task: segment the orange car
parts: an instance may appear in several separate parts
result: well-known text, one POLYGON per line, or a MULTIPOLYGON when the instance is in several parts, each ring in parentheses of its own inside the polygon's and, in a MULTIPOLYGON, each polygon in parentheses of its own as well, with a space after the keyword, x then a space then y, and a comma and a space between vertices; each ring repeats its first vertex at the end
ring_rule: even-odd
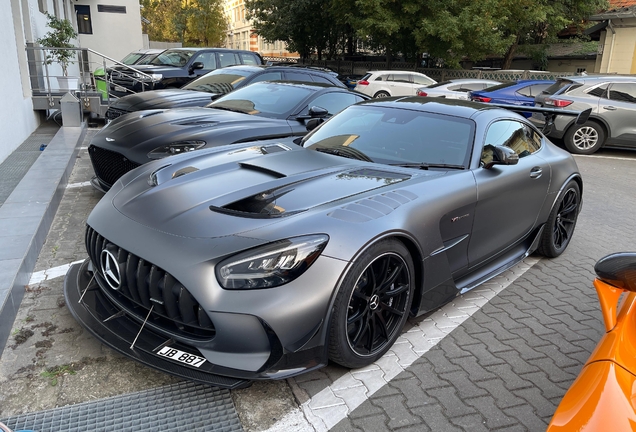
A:
POLYGON ((603 258, 596 263, 595 270, 597 277, 594 282, 599 298, 605 324, 606 332, 584 366, 580 374, 565 395, 556 411, 548 428, 549 432, 564 431, 636 431, 636 253, 616 253, 603 258))

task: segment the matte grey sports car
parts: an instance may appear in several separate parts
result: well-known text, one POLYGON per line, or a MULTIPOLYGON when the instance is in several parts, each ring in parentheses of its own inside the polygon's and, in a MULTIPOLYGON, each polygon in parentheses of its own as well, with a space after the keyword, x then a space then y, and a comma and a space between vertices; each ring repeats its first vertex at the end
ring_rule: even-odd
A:
POLYGON ((236 90, 218 99, 206 107, 136 111, 117 118, 97 133, 91 141, 88 150, 96 176, 92 181, 93 186, 105 192, 121 176, 139 165, 175 154, 227 144, 292 136, 304 136, 307 132, 306 123, 313 118, 327 118, 350 105, 370 98, 365 95, 348 89, 318 82, 311 83, 291 82, 260 82, 236 90))
POLYGON ((275 140, 222 147, 151 162, 121 177, 90 214, 85 236, 89 259, 71 268, 64 282, 67 304, 77 319, 104 343, 143 363, 178 376, 227 387, 243 386, 247 380, 290 377, 325 365, 330 360, 351 368, 370 364, 390 349, 409 316, 418 316, 483 283, 535 251, 552 258, 561 254, 571 241, 581 204, 582 180, 572 155, 552 145, 532 124, 512 111, 473 102, 407 97, 365 102, 349 107, 307 135, 299 146, 275 140))

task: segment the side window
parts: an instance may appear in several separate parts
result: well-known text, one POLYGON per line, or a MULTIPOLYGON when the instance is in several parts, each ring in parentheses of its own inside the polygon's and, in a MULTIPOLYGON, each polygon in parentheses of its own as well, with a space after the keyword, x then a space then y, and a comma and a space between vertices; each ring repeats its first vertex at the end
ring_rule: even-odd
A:
POLYGON ((224 67, 234 65, 241 64, 238 54, 225 52, 219 52, 221 53, 217 53, 219 61, 219 67, 224 67))
POLYGON ((538 133, 528 126, 516 121, 510 120, 502 120, 491 124, 486 135, 486 139, 482 156, 482 162, 486 164, 492 161, 492 147, 497 146, 506 146, 512 149, 522 158, 528 156, 540 149, 541 145, 541 137, 538 133))
POLYGON ((328 111, 330 115, 336 114, 350 105, 357 102, 362 99, 352 94, 331 92, 319 96, 310 103, 308 108, 314 106, 322 107, 328 111))
POLYGON ((394 74, 393 75, 393 81, 403 83, 410 83, 412 82, 411 78, 411 74, 403 73, 396 73, 394 74))
POLYGON ((376 77, 374 81, 381 81, 386 80, 384 81, 389 81, 388 77, 382 75, 378 75, 380 76, 376 77))
POLYGON ((463 89, 461 84, 456 84, 454 85, 448 86, 447 89, 451 91, 462 91, 463 89))
POLYGON ((247 53, 240 53, 240 56, 242 60, 243 64, 256 65, 261 64, 259 63, 254 55, 247 53))
POLYGON ((285 79, 288 80, 304 82, 313 82, 309 74, 302 73, 298 72, 294 72, 286 71, 285 74, 285 79))
POLYGON ((602 98, 607 98, 607 92, 606 92, 609 85, 610 84, 603 84, 603 85, 596 87, 588 92, 588 94, 594 96, 602 98))
POLYGON ((325 77, 318 75, 311 75, 312 79, 313 77, 314 82, 329 84, 331 84, 333 85, 332 81, 331 81, 325 77))
POLYGON ((428 85, 433 84, 433 80, 425 76, 424 76, 412 74, 410 76, 412 80, 413 83, 420 85, 428 85))
POLYGON ((523 96, 530 97, 532 96, 531 91, 531 86, 527 86, 517 90, 516 92, 523 96))
POLYGON ((205 52, 197 55, 194 59, 192 63, 197 62, 203 63, 203 70, 212 70, 216 69, 216 58, 214 52, 205 52))
POLYGON ((464 92, 470 91, 481 90, 485 88, 485 85, 482 83, 466 83, 468 84, 463 84, 461 87, 462 91, 466 91, 464 92))
POLYGON ((609 93, 609 99, 612 100, 631 103, 636 103, 636 83, 630 83, 627 82, 623 83, 615 83, 611 85, 609 93))
POLYGON ((254 83, 264 81, 269 81, 282 80, 282 73, 280 72, 266 72, 254 78, 250 83, 254 83))

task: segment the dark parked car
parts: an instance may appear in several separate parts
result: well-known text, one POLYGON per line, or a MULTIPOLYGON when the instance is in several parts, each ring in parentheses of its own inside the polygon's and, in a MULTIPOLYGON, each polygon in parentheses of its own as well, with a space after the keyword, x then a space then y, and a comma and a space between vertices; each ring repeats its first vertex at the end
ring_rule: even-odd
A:
POLYGON ((92 140, 88 149, 96 176, 93 180, 93 185, 100 190, 108 190, 117 179, 130 170, 151 160, 198 149, 253 140, 292 136, 304 136, 307 132, 306 122, 313 118, 327 118, 354 103, 364 100, 369 97, 340 87, 319 83, 275 82, 261 82, 237 90, 227 94, 204 108, 184 108, 168 110, 150 110, 133 113, 119 117, 99 131, 92 140))
POLYGON ((258 53, 247 51, 216 48, 176 48, 166 50, 153 59, 146 65, 142 65, 135 67, 142 74, 118 67, 112 68, 109 78, 111 82, 110 93, 116 96, 121 96, 142 91, 169 88, 179 88, 194 79, 218 68, 240 64, 246 64, 255 65, 262 64, 262 59, 258 53))
POLYGON ((582 180, 572 155, 551 144, 533 125, 512 111, 470 102, 413 96, 364 102, 349 107, 306 136, 299 146, 269 140, 222 147, 153 161, 123 176, 97 205, 87 220, 86 246, 90 259, 71 268, 65 279, 66 303, 78 321, 106 344, 140 362, 181 377, 227 387, 238 387, 253 379, 281 379, 321 367, 330 360, 350 368, 368 365, 392 348, 409 316, 419 316, 482 284, 535 251, 552 258, 562 253, 572 238, 581 202, 582 180))
MULTIPOLYGON (((507 104, 529 106, 534 106, 535 100, 535 96, 552 85, 555 81, 543 80, 519 80, 516 82, 509 82, 487 88, 488 89, 474 91, 470 92, 470 99, 477 102, 507 104)), ((530 117, 530 113, 524 113, 524 116, 530 117)))
POLYGON ((188 83, 180 89, 168 89, 143 92, 122 97, 113 102, 106 113, 106 118, 112 120, 123 114, 130 112, 151 109, 162 109, 188 107, 202 107, 226 93, 253 83, 262 81, 285 80, 304 82, 319 82, 341 87, 345 86, 337 77, 330 73, 314 68, 306 68, 279 66, 240 65, 218 69, 188 83))
MULTIPOLYGON (((636 76, 588 76, 560 78, 557 82, 535 97, 536 105, 560 109, 577 110, 593 109, 589 121, 581 125, 575 124, 570 117, 557 116, 549 133, 550 137, 563 138, 566 147, 570 152, 580 154, 592 154, 602 147, 629 148, 636 148, 636 76)), ((532 118, 540 124, 544 119, 540 113, 536 113, 532 118)))

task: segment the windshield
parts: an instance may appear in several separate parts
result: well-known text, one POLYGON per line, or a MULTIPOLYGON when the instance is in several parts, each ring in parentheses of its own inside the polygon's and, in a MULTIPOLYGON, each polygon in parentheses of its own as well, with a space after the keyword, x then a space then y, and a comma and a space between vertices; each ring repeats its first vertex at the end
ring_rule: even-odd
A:
POLYGON ((266 82, 252 84, 227 94, 209 105, 208 107, 242 112, 247 114, 279 117, 286 116, 312 93, 313 89, 301 86, 266 82))
POLYGON ((202 91, 220 94, 224 94, 231 91, 242 81, 253 73, 253 71, 243 70, 230 68, 230 69, 225 68, 213 71, 189 83, 181 88, 192 90, 202 91))
POLYGON ((127 65, 133 65, 145 54, 139 53, 130 53, 120 62, 127 65))
POLYGON ((467 167, 474 134, 474 122, 467 119, 411 110, 383 107, 363 104, 348 107, 305 138, 303 146, 315 150, 329 149, 331 153, 367 160, 364 157, 378 163, 418 167, 427 166, 431 167, 449 165, 458 168, 467 167))
POLYGON ((193 51, 166 50, 151 61, 150 60, 149 64, 154 65, 167 66, 182 67, 186 65, 190 58, 194 55, 195 51, 193 51))
POLYGON ((488 88, 482 91, 487 92, 495 91, 513 86, 517 84, 516 82, 508 82, 493 86, 488 88))

